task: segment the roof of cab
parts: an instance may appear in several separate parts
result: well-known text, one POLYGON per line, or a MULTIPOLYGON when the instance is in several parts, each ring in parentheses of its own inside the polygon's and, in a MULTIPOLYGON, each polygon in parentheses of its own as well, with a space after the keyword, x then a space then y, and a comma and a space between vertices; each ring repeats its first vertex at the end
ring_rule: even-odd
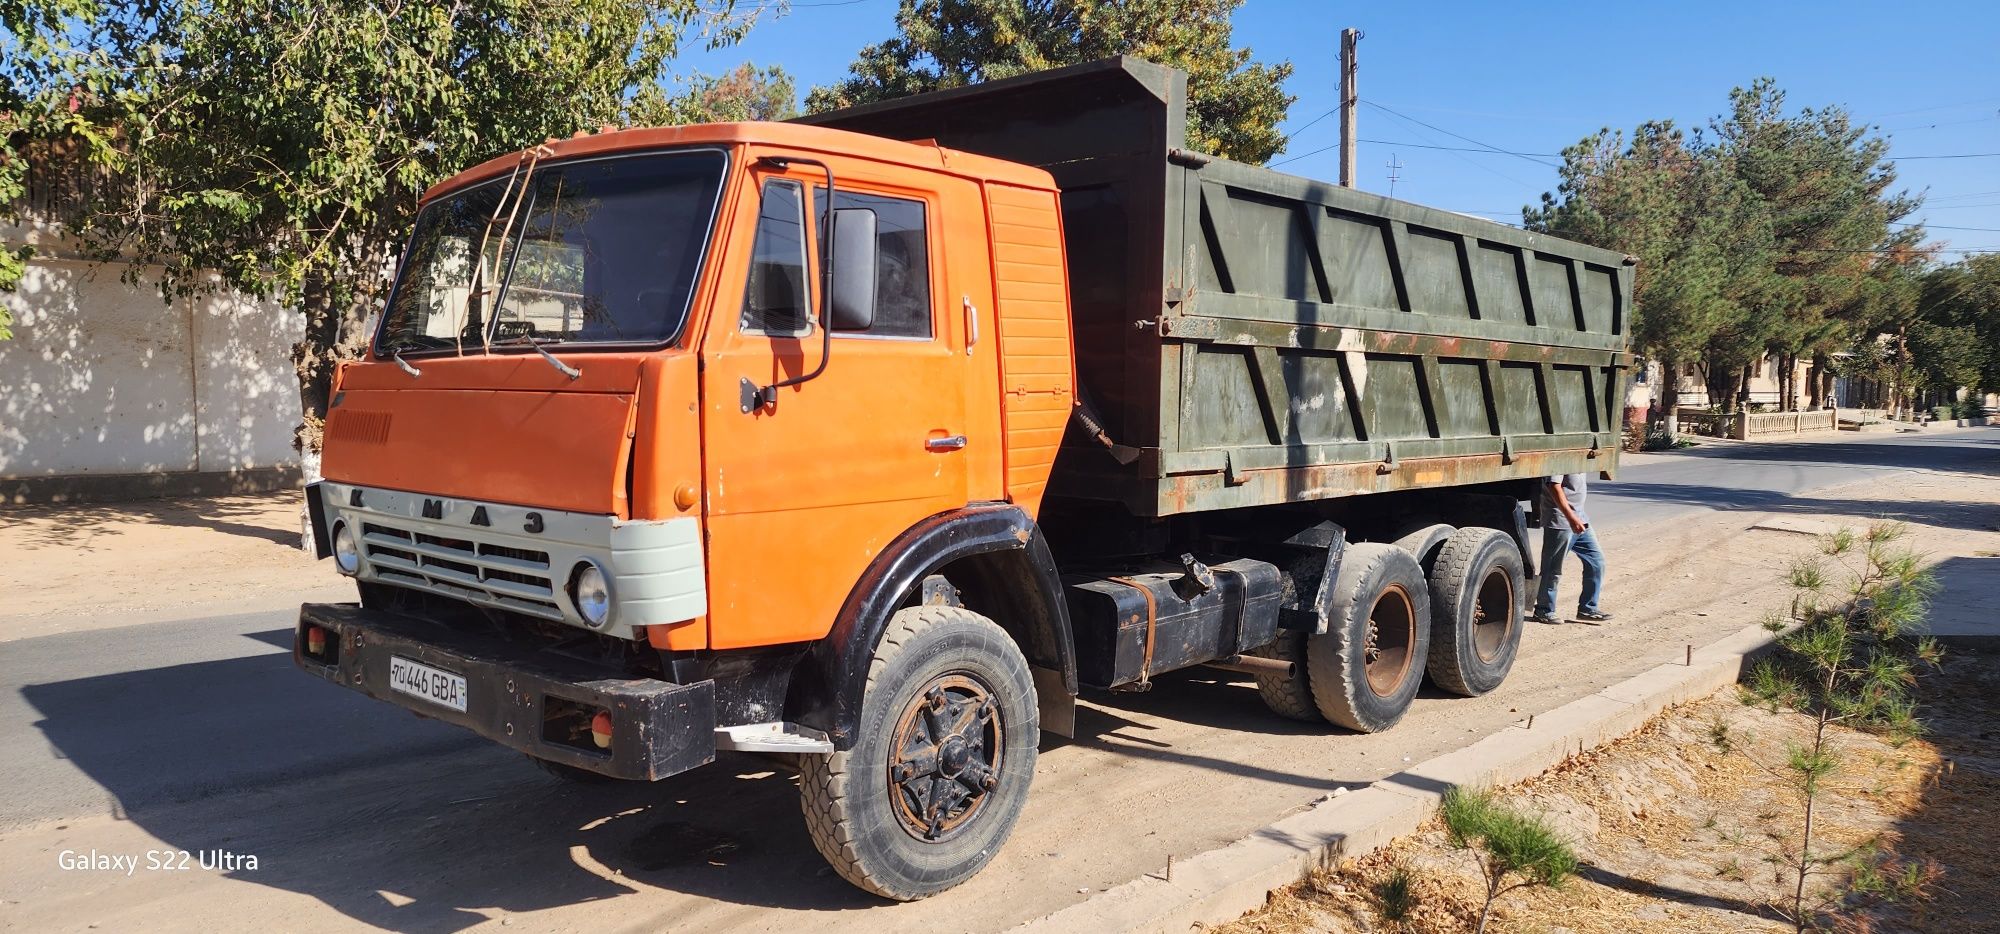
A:
MULTIPOLYGON (((542 157, 547 160, 703 144, 720 145, 763 144, 811 152, 846 155, 1034 188, 1054 190, 1056 186, 1050 174, 1039 168, 937 146, 933 141, 905 142, 848 131, 790 123, 762 121, 605 130, 547 142, 553 154, 542 157)), ((510 172, 519 163, 522 152, 510 152, 462 171, 428 189, 422 199, 427 202, 443 192, 510 172)))

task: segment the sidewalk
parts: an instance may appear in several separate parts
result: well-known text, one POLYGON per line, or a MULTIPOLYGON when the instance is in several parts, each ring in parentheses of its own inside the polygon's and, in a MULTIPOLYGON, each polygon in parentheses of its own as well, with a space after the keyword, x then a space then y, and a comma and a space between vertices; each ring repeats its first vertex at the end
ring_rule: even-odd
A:
POLYGON ((0 642, 60 632, 116 627, 169 618, 294 607, 304 599, 350 599, 353 588, 326 562, 316 562, 300 548, 299 491, 266 494, 63 506, 0 507, 0 614, 0 642))

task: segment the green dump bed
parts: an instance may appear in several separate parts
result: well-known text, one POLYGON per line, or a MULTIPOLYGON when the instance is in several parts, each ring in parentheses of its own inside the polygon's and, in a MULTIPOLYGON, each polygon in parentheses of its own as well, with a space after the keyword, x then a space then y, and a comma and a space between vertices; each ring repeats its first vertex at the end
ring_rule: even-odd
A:
POLYGON ((1079 383, 1111 437, 1141 454, 1123 465, 1081 431, 1072 430, 1051 482, 1050 495, 1123 502, 1135 515, 1157 516, 1406 489, 1461 486, 1616 466, 1626 370, 1632 267, 1618 254, 1478 219, 1207 156, 1185 149, 1185 74, 1141 60, 1120 58, 807 117, 806 121, 900 139, 919 139, 1046 168, 1061 186, 1079 383))

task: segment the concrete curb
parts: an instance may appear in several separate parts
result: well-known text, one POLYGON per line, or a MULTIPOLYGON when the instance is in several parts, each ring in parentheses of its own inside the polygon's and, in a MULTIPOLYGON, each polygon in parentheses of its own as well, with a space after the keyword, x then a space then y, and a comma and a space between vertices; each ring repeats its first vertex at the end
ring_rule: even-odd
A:
POLYGON ((1182 934, 1194 926, 1226 923, 1264 904, 1270 891, 1297 881, 1311 870, 1371 852, 1413 832, 1431 814, 1448 786, 1504 786, 1539 774, 1573 755, 1631 733, 1668 706, 1702 697, 1736 682, 1750 663, 1773 648, 1776 636, 1760 626, 1751 626, 1693 652, 1690 664, 1666 664, 1531 718, 1532 728, 1517 723, 1468 746, 1439 756, 1357 790, 1321 802, 1308 811, 1285 818, 1227 846, 1173 862, 1171 881, 1152 873, 1012 929, 1017 932, 1150 932, 1182 934))

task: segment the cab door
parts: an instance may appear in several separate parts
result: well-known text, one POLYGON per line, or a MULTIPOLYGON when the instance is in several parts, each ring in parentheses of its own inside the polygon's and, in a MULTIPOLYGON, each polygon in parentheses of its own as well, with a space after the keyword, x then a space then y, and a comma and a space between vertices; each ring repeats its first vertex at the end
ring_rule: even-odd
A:
POLYGON ((920 186, 923 173, 827 157, 836 177, 834 207, 875 213, 875 306, 871 324, 864 330, 834 332, 824 372, 799 385, 777 389, 773 405, 746 405, 746 397, 777 382, 812 372, 822 362, 820 244, 827 209, 826 176, 817 166, 753 163, 733 210, 749 223, 732 224, 726 277, 718 289, 703 348, 704 489, 709 565, 709 646, 720 649, 811 640, 826 634, 840 606, 870 563, 893 538, 925 517, 967 503, 966 357, 947 311, 948 286, 937 194, 920 186))

